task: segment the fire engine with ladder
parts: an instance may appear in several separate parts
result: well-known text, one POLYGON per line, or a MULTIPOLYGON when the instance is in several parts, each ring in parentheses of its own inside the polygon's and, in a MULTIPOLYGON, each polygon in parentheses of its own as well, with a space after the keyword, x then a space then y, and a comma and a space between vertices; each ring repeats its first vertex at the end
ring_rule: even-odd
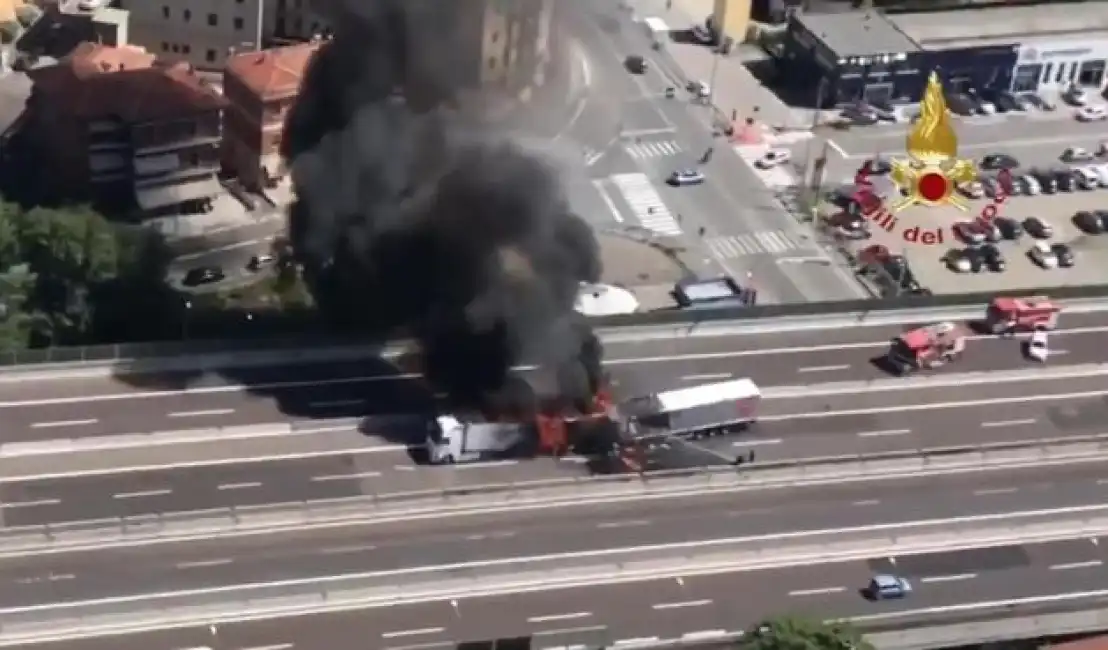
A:
POLYGON ((1056 329, 1061 308, 1046 296, 1036 296, 1023 298, 1003 297, 995 298, 988 307, 981 328, 988 333, 1010 335, 1020 331, 1047 331, 1056 329))

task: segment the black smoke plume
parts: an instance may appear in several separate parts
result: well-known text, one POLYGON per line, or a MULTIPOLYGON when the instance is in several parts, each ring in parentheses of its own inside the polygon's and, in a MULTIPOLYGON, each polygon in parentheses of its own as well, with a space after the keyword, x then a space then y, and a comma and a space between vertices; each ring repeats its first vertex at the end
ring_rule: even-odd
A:
POLYGON ((452 39, 462 21, 475 19, 463 0, 337 0, 329 6, 333 35, 312 60, 287 124, 283 146, 297 197, 290 216, 291 241, 320 306, 338 324, 379 333, 412 335, 421 343, 424 372, 433 383, 459 401, 487 404, 490 397, 524 407, 526 398, 510 387, 508 368, 535 360, 550 370, 546 392, 577 400, 593 395, 599 380, 600 347, 589 327, 572 310, 579 282, 595 282, 601 272, 597 244, 589 227, 570 211, 557 173, 543 159, 443 105, 453 105, 473 70, 458 63, 464 51, 452 39))

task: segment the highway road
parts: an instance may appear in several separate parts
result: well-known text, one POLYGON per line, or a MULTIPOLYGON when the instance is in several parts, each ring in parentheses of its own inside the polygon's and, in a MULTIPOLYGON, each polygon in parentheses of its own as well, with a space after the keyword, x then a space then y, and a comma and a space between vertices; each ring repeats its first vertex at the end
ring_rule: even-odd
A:
MULTIPOLYGON (((555 554, 551 560, 573 566, 583 563, 604 564, 604 558, 583 555, 594 551, 812 530, 831 530, 889 523, 1102 505, 1108 495, 1108 464, 1083 464, 1065 468, 1042 468, 936 478, 908 478, 892 482, 727 493, 573 505, 524 514, 490 510, 478 514, 374 524, 349 525, 281 533, 111 548, 107 546, 62 554, 14 556, 0 561, 0 608, 243 583, 302 578, 555 554)), ((707 545, 689 551, 710 552, 707 545)), ((1068 561, 1086 561, 1079 553, 1068 561)), ((403 581, 399 576, 381 580, 403 581)), ((1099 549, 1089 544, 1088 554, 1099 549)))
POLYGON ((1084 540, 1062 543, 921 556, 824 565, 782 570, 710 575, 479 598, 266 621, 195 628, 97 640, 32 646, 37 650, 178 650, 185 647, 210 647, 214 650, 327 650, 338 647, 371 647, 383 650, 450 648, 450 641, 532 636, 535 649, 587 644, 593 647, 621 640, 677 637, 689 633, 742 629, 783 611, 808 612, 818 616, 887 615, 903 620, 939 615, 945 607, 1016 598, 1101 590, 1108 579, 1102 545, 1084 540), (872 574, 894 568, 915 581, 915 594, 900 602, 869 603, 858 592, 872 574))
MULTIPOLYGON (((152 377, 0 383, 0 412, 5 423, 4 442, 12 442, 237 425, 416 411, 427 406, 431 399, 422 383, 381 362, 369 362, 234 370, 197 377, 170 374, 152 377)), ((813 332, 663 340, 609 345, 607 353, 608 367, 622 396, 747 375, 765 387, 888 377, 870 361, 881 354, 899 327, 867 327, 813 332)), ((1108 361, 1108 348, 1102 344, 1108 318, 1102 314, 1065 316, 1066 328, 1055 335, 1053 363, 1087 363, 1108 361)), ((997 371, 1029 367, 1016 341, 997 338, 971 340, 964 358, 941 372, 997 371)))
MULTIPOLYGON (((152 459, 143 469, 129 470, 121 463, 92 474, 59 462, 52 472, 40 476, 14 475, 0 479, 0 501, 5 502, 4 520, 11 525, 308 500, 500 482, 587 475, 588 467, 568 460, 541 459, 417 469, 403 446, 384 445, 353 430, 321 433, 317 444, 311 433, 230 441, 223 460, 214 452, 201 461, 144 452, 130 452, 152 459), (269 445, 283 447, 271 455, 269 445)), ((1108 433, 1108 373, 1061 379, 1022 372, 998 378, 996 382, 969 386, 965 377, 946 381, 936 376, 934 385, 906 390, 892 380, 876 391, 866 384, 844 387, 828 384, 823 395, 817 385, 796 395, 763 399, 760 420, 748 433, 694 441, 669 440, 655 447, 654 459, 665 464, 724 464, 754 449, 757 460, 860 454, 1108 433)))

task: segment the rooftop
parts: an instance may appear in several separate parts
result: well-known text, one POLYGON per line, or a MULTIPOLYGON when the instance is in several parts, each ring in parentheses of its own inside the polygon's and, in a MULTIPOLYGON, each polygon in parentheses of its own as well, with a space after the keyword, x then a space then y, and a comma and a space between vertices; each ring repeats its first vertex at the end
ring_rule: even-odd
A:
POLYGON ((906 53, 921 50, 920 46, 884 14, 878 11, 870 11, 863 13, 854 12, 834 14, 798 14, 795 19, 800 25, 815 35, 839 57, 868 56, 879 54, 906 53))
POLYGON ((156 64, 155 57, 141 48, 129 46, 115 48, 91 43, 83 43, 55 66, 30 71, 36 90, 50 96, 52 101, 67 108, 73 116, 85 119, 116 118, 128 123, 136 123, 177 119, 203 111, 221 109, 226 103, 222 96, 188 66, 181 64, 165 67, 156 64))
POLYGON ((925 47, 939 48, 966 45, 1004 44, 1017 42, 1026 43, 1037 38, 1045 39, 1072 37, 1094 38, 1101 37, 1108 31, 1108 3, 1093 2, 1069 6, 1063 12, 1046 5, 978 8, 974 9, 929 13, 896 14, 887 18, 901 30, 925 47))
POLYGON ((322 41, 313 41, 263 51, 238 54, 230 58, 225 69, 225 74, 236 78, 253 93, 264 100, 284 98, 294 96, 298 91, 309 62, 322 44, 322 41))

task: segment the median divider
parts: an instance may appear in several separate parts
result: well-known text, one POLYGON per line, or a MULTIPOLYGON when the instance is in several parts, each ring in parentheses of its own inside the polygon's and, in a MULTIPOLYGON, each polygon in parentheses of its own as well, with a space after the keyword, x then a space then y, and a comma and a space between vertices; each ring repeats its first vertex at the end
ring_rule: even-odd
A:
POLYGON ((863 456, 843 456, 772 462, 734 468, 695 470, 473 486, 430 491, 391 493, 321 500, 210 509, 0 528, 0 557, 67 552, 116 546, 120 547, 266 534, 292 530, 300 531, 474 515, 652 499, 677 498, 747 491, 872 481, 1108 461, 1108 434, 1094 436, 882 453, 863 456))
POLYGON ((996 516, 910 522, 831 530, 820 530, 551 555, 489 560, 455 564, 149 594, 130 595, 86 601, 0 609, 0 640, 4 645, 206 624, 420 603, 460 598, 504 595, 724 573, 862 560, 872 557, 902 556, 1100 536, 1108 533, 1107 506, 1091 516, 1060 518, 1058 511, 1040 511, 996 516))

